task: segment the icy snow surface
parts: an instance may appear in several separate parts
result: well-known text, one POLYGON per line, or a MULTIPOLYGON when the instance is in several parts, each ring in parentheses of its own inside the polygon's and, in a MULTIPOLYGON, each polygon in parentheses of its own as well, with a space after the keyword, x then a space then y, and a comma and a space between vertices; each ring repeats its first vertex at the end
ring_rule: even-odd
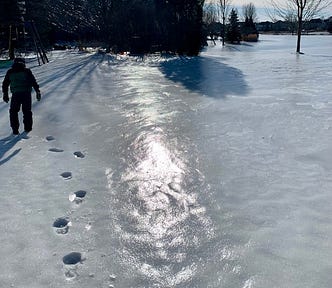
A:
MULTIPOLYGON (((303 55, 294 54, 295 36, 262 36, 259 43, 236 46, 210 46, 197 58, 152 57, 138 58, 71 52, 53 52, 50 63, 39 68, 34 61, 28 63, 41 85, 42 101, 33 103, 34 127, 30 134, 11 138, 8 120, 8 104, 0 103, 0 176, 1 186, 0 217, 0 287, 35 288, 152 287, 303 288, 329 288, 332 284, 332 69, 332 36, 303 36, 303 55)), ((5 70, 0 69, 0 81, 4 78, 5 70)))

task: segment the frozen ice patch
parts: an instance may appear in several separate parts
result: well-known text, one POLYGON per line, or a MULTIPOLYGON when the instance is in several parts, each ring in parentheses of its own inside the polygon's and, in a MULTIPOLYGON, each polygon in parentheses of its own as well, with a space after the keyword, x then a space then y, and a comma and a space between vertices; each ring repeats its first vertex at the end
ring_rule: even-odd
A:
POLYGON ((189 253, 200 249, 200 243, 207 244, 214 236, 213 224, 205 212, 205 208, 198 203, 196 192, 207 189, 197 169, 189 169, 186 160, 180 152, 169 145, 169 140, 161 128, 153 128, 152 131, 138 133, 131 143, 130 152, 127 168, 120 175, 108 168, 106 173, 114 207, 112 217, 115 222, 115 230, 123 244, 123 253, 131 256, 129 266, 138 265, 139 269, 138 273, 147 279, 151 287, 158 282, 163 287, 172 287, 187 284, 192 279, 199 269, 187 261, 189 253), (171 268, 165 268, 169 262, 178 264, 171 268), (189 222, 193 228, 188 229, 189 222), (195 182, 190 181, 195 178, 195 182))
POLYGON ((322 167, 326 170, 331 170, 332 168, 332 150, 331 148, 327 148, 327 149, 313 153, 307 154, 308 155, 303 155, 296 157, 297 160, 303 162, 307 162, 316 164, 322 167))

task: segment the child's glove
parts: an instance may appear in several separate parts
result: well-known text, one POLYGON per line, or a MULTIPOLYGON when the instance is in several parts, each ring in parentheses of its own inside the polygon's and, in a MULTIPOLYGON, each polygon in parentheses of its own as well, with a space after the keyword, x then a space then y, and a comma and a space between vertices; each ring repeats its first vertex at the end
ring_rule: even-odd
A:
POLYGON ((3 101, 7 103, 9 102, 9 98, 8 94, 3 94, 3 101))
POLYGON ((37 101, 40 101, 41 99, 41 95, 40 91, 37 91, 36 93, 36 97, 37 101))

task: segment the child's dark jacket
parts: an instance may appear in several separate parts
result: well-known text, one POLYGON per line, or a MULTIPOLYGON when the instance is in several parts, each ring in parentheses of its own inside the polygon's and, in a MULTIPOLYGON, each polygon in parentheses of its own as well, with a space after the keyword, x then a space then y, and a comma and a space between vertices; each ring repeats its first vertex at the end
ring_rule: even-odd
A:
POLYGON ((4 95, 8 95, 8 89, 10 85, 10 90, 12 94, 23 93, 31 93, 33 87, 36 92, 40 91, 39 90, 39 86, 36 81, 36 80, 30 69, 26 68, 25 67, 25 66, 19 63, 14 63, 11 69, 8 70, 5 76, 4 80, 2 84, 2 91, 4 95))

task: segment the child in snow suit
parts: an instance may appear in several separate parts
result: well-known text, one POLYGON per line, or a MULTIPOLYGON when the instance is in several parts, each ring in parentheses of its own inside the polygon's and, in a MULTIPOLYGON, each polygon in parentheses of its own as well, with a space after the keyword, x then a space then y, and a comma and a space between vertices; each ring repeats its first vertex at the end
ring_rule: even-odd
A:
POLYGON ((3 97, 3 101, 7 103, 9 102, 8 90, 9 86, 12 94, 9 113, 10 115, 10 124, 14 135, 19 135, 19 123, 18 112, 20 111, 20 107, 22 106, 24 129, 26 132, 30 132, 32 129, 33 120, 32 119, 31 102, 32 102, 31 98, 32 86, 36 93, 37 101, 40 101, 41 97, 40 90, 35 78, 30 69, 25 67, 25 60, 22 58, 15 58, 11 69, 8 70, 3 81, 2 85, 3 97))

